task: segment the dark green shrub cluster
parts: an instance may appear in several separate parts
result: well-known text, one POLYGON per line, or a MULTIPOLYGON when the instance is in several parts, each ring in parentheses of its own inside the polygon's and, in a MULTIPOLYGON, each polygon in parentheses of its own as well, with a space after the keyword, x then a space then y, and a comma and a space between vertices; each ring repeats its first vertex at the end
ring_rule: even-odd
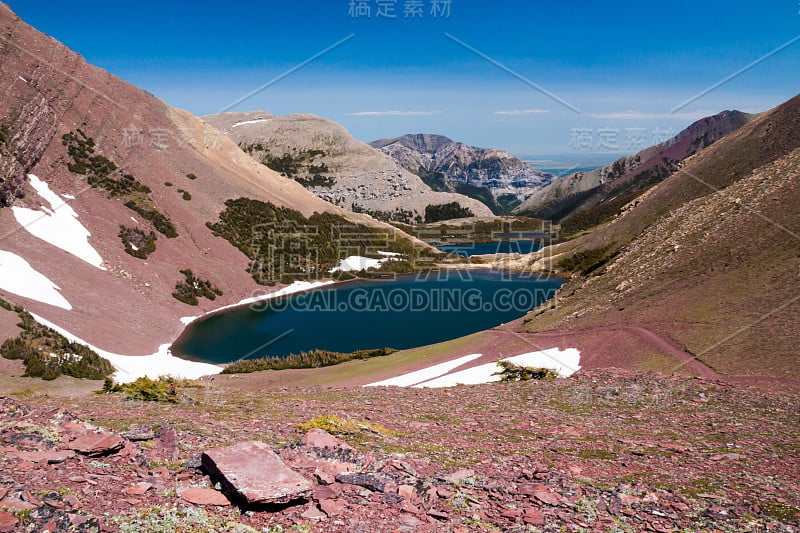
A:
POLYGON ((531 367, 518 365, 507 361, 498 361, 497 364, 501 367, 501 371, 494 373, 501 377, 501 381, 506 382, 534 380, 553 381, 560 375, 556 371, 547 368, 531 367))
POLYGON ((156 230, 169 238, 173 238, 178 237, 178 233, 173 223, 168 218, 158 211, 156 207, 148 197, 138 197, 128 201, 124 205, 138 214, 142 217, 150 222, 156 230))
POLYGON ((221 373, 225 374, 248 373, 266 370, 303 369, 330 366, 356 359, 366 359, 389 355, 397 351, 388 347, 374 350, 360 350, 350 353, 344 353, 321 350, 316 350, 294 354, 284 357, 269 357, 254 359, 245 359, 228 365, 221 373))
POLYGON ((72 159, 72 163, 68 163, 68 169, 77 174, 85 175, 90 186, 105 190, 113 196, 120 196, 137 192, 148 194, 150 189, 136 180, 132 175, 119 172, 116 164, 104 156, 95 154, 96 145, 94 140, 86 135, 81 129, 62 135, 62 144, 67 147, 68 153, 72 159))
POLYGON ((587 250, 582 250, 562 259, 557 263, 557 267, 561 270, 567 272, 579 272, 583 275, 587 275, 595 271, 603 266, 619 253, 614 248, 614 243, 603 247, 587 250))
POLYGON ((152 223, 156 230, 168 237, 172 238, 178 236, 177 230, 168 218, 159 212, 155 204, 149 195, 151 191, 149 187, 141 183, 132 175, 119 171, 117 165, 103 155, 95 155, 96 145, 94 139, 87 136, 81 129, 62 135, 62 144, 67 147, 68 153, 73 161, 67 165, 70 171, 87 177, 87 181, 91 187, 105 190, 113 197, 120 197, 125 200, 124 205, 137 213, 152 223))
POLYGON ((178 384, 175 379, 168 377, 163 377, 156 380, 145 377, 141 377, 133 382, 125 384, 118 384, 109 378, 105 382, 102 390, 106 393, 123 392, 127 400, 133 400, 172 403, 178 403, 179 397, 178 393, 179 389, 178 384))
POLYGON ((172 294, 173 297, 186 304, 195 306, 199 303, 198 298, 203 297, 213 301, 217 296, 221 296, 223 292, 208 281, 197 278, 190 269, 179 270, 179 272, 184 275, 184 280, 178 282, 175 286, 175 290, 172 294))
POLYGON ((156 242, 157 238, 154 232, 145 233, 143 230, 136 228, 130 228, 120 224, 120 230, 119 235, 124 245, 126 253, 137 258, 145 259, 156 250, 156 242))
POLYGON ((9 128, 5 125, 0 125, 0 145, 5 146, 6 146, 10 138, 10 132, 9 128))
POLYGON ((407 254, 410 258, 415 252, 412 243, 385 230, 352 223, 341 216, 329 213, 315 213, 307 218, 295 210, 248 198, 225 201, 226 208, 220 215, 220 221, 206 224, 216 235, 226 239, 251 259, 250 273, 258 283, 267 284, 279 281, 287 283, 297 280, 317 279, 330 276, 329 271, 339 264, 340 259, 352 255, 370 256, 379 250, 407 254))
POLYGON ((9 311, 13 311, 13 306, 8 302, 1 298, 0 299, 0 307, 9 311))
POLYGON ((456 243, 466 242, 471 243, 483 243, 500 241, 504 239, 513 238, 513 234, 522 232, 541 234, 542 239, 548 240, 552 237, 549 232, 549 227, 542 220, 524 217, 506 217, 490 220, 465 221, 439 224, 434 226, 393 224, 408 233, 427 242, 443 243, 441 242, 456 243))
POLYGON ((14 308, 21 320, 18 325, 22 330, 19 337, 6 340, 0 347, 0 353, 4 358, 22 360, 26 368, 25 376, 38 377, 47 380, 52 380, 63 374, 78 378, 93 379, 102 379, 113 373, 114 369, 111 363, 86 346, 68 340, 57 332, 36 322, 32 316, 19 306, 14 308))
POLYGON ((459 218, 466 218, 474 216, 474 214, 469 208, 463 207, 457 202, 452 202, 447 204, 431 205, 426 206, 425 213, 425 222, 430 223, 459 218))
POLYGON ((314 174, 307 178, 297 176, 293 179, 307 188, 314 187, 320 187, 329 188, 333 186, 336 182, 333 177, 329 177, 323 176, 319 174, 314 174))
POLYGON ((197 176, 193 173, 188 173, 187 172, 186 177, 191 180, 196 180, 197 178, 197 176))
POLYGON ((418 215, 415 217, 412 211, 401 208, 397 208, 393 211, 372 210, 353 204, 350 210, 355 213, 362 213, 367 214, 376 219, 386 222, 395 222, 407 224, 420 223, 422 222, 422 217, 418 215))
POLYGON ((182 194, 182 198, 186 201, 190 201, 192 198, 191 194, 187 191, 183 189, 177 189, 178 193, 182 194))
POLYGON ((294 153, 285 153, 279 156, 273 154, 261 143, 240 145, 243 150, 250 154, 262 154, 259 161, 264 165, 286 177, 291 178, 307 188, 314 187, 332 187, 335 183, 335 178, 325 175, 331 171, 325 162, 316 165, 313 161, 318 157, 323 157, 327 154, 321 150, 305 150, 294 153))

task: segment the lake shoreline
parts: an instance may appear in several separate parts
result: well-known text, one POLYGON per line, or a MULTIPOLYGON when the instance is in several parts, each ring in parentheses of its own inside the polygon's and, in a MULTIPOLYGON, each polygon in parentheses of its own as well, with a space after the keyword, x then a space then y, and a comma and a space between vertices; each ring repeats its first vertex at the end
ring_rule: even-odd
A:
MULTIPOLYGON (((254 298, 244 300, 240 303, 213 310, 185 322, 186 326, 170 346, 171 354, 181 359, 215 365, 224 369, 230 362, 212 362, 205 356, 196 356, 198 352, 186 353, 186 342, 190 335, 196 336, 198 331, 191 328, 192 324, 199 320, 206 320, 220 313, 241 310, 271 300, 284 297, 291 298, 317 291, 318 289, 341 290, 355 283, 365 283, 387 281, 401 281, 407 288, 425 280, 416 280, 412 277, 425 272, 447 272, 448 279, 459 271, 484 272, 488 274, 497 269, 497 265, 489 264, 478 264, 461 263, 457 264, 437 264, 433 269, 400 274, 389 273, 385 275, 336 281, 327 279, 300 287, 295 290, 287 290, 295 284, 282 287, 276 291, 254 298)), ((536 279, 561 282, 554 290, 566 281, 560 277, 538 272, 534 273, 522 268, 507 268, 503 270, 515 272, 515 276, 529 271, 534 277, 529 281, 536 279)), ((352 350, 328 346, 321 344, 316 348, 334 351, 348 352, 352 350)), ((541 301, 529 309, 522 308, 523 315, 541 305, 541 301)), ((509 311, 497 308, 498 319, 503 320, 503 313, 509 311)), ((467 307, 458 312, 470 314, 467 307)), ((455 332, 454 338, 462 335, 455 332)), ((284 328, 294 328, 285 324, 284 328)), ((365 348, 373 348, 372 343, 365 348)), ((303 348, 302 351, 314 348, 303 348)), ((357 349, 365 349, 364 345, 357 349)), ((424 342, 420 346, 428 343, 424 342)))

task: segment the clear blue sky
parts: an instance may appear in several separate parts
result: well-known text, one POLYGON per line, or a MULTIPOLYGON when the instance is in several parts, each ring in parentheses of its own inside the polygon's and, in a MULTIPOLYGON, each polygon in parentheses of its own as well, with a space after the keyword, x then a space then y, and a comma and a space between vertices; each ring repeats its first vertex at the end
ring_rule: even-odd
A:
MULTIPOLYGON (((369 0, 370 16, 350 17, 350 0, 219 2, 200 0, 185 3, 143 0, 137 3, 100 1, 9 0, 8 4, 27 22, 71 47, 91 62, 177 106, 199 115, 215 112, 352 33, 355 37, 240 105, 235 110, 263 109, 276 114, 311 112, 340 122, 362 141, 417 132, 438 133, 473 144, 507 149, 517 154, 557 154, 581 149, 624 151, 627 143, 644 134, 647 144, 663 132, 678 131, 698 117, 730 108, 756 112, 772 107, 800 92, 800 40, 671 115, 674 107, 800 35, 800 0, 738 1, 524 1, 450 0, 450 17, 430 15, 434 0, 369 0), (445 36, 446 32, 580 110, 579 114, 445 36), (395 19, 376 17, 382 4, 394 5, 395 19), (422 19, 403 16, 417 3, 422 7, 422 19), (583 128, 583 144, 576 142, 576 128, 583 128)), ((438 0, 440 9, 446 8, 447 0, 438 0)))

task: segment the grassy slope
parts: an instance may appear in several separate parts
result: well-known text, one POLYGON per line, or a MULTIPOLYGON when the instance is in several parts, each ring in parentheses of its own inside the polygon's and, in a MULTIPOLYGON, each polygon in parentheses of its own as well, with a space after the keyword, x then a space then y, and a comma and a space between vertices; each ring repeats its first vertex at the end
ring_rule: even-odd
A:
POLYGON ((793 378, 796 357, 798 305, 790 305, 749 326, 797 295, 797 236, 800 231, 796 215, 800 197, 797 185, 800 178, 800 135, 796 132, 800 117, 800 97, 795 98, 737 131, 687 161, 682 168, 641 200, 639 205, 615 221, 567 245, 574 250, 592 250, 612 243, 623 252, 609 267, 590 279, 575 279, 563 289, 559 310, 536 317, 526 325, 527 332, 561 328, 576 329, 613 324, 646 324, 663 336, 676 340, 718 372, 730 375, 769 375, 793 378), (747 326, 746 330, 722 344, 717 343, 747 326))

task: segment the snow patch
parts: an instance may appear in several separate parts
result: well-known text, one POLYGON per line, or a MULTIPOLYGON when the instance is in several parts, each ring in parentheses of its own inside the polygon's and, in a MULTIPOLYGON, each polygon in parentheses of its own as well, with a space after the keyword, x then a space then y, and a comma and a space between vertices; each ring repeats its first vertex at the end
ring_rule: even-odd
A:
POLYGON ((423 369, 385 380, 365 385, 368 386, 392 386, 407 387, 439 377, 461 366, 478 358, 482 357, 482 354, 472 354, 449 361, 431 366, 423 369))
MULTIPOLYGON (((569 377, 580 369, 580 353, 577 349, 569 348, 562 351, 558 347, 546 350, 526 353, 511 357, 502 359, 517 365, 541 368, 547 368, 557 371, 561 377, 569 377)), ((503 369, 496 361, 450 374, 412 386, 416 388, 432 388, 449 387, 461 384, 465 385, 480 384, 500 381, 501 377, 495 374, 503 369)))
POLYGON ((199 316, 184 317, 179 320, 186 326, 198 319, 210 314, 237 307, 289 295, 332 284, 335 282, 331 280, 311 282, 305 281, 296 281, 280 290, 263 295, 247 298, 242 300, 237 303, 224 306, 199 316))
POLYGON ((258 118, 260 119, 256 119, 247 121, 238 122, 232 125, 232 129, 242 125, 257 123, 264 122, 268 121, 270 119, 262 118, 258 118))
POLYGON ((385 262, 398 260, 399 253, 378 251, 377 254, 382 255, 382 258, 377 259, 360 256, 350 256, 340 261, 339 265, 329 270, 329 274, 340 271, 342 272, 359 271, 374 268, 378 268, 385 262))
MULTIPOLYGON (((482 356, 482 354, 472 354, 441 363, 416 371, 378 382, 372 383, 364 386, 395 386, 421 388, 435 388, 456 386, 460 384, 467 385, 480 384, 500 381, 501 377, 495 374, 503 369, 497 362, 488 363, 449 374, 449 372, 482 356)), ((517 365, 540 368, 547 368, 557 371, 561 377, 569 377, 580 369, 580 351, 571 347, 561 351, 558 347, 546 350, 526 353, 502 359, 517 365)))
POLYGON ((204 363, 190 361, 178 358, 172 355, 169 349, 169 344, 162 344, 155 354, 143 356, 131 356, 116 354, 102 350, 90 344, 67 331, 39 316, 32 314, 36 321, 58 332, 70 341, 85 345, 110 361, 115 368, 114 380, 120 383, 127 383, 135 380, 140 377, 148 377, 152 379, 156 379, 161 376, 168 375, 178 378, 195 379, 207 375, 220 373, 222 368, 218 366, 204 363))
POLYGON ((34 236, 65 251, 102 270, 106 270, 102 265, 103 260, 100 255, 87 240, 91 234, 78 220, 78 215, 59 195, 51 191, 48 185, 33 174, 29 174, 30 183, 37 192, 50 206, 49 208, 43 206, 41 211, 18 207, 12 207, 12 211, 18 223, 34 236))
POLYGON ((13 294, 72 311, 72 305, 57 291, 61 289, 48 278, 36 270, 24 259, 13 253, 0 250, 0 288, 13 294))
POLYGON ((66 199, 73 200, 77 199, 76 198, 75 196, 65 193, 62 193, 61 196, 66 199))

